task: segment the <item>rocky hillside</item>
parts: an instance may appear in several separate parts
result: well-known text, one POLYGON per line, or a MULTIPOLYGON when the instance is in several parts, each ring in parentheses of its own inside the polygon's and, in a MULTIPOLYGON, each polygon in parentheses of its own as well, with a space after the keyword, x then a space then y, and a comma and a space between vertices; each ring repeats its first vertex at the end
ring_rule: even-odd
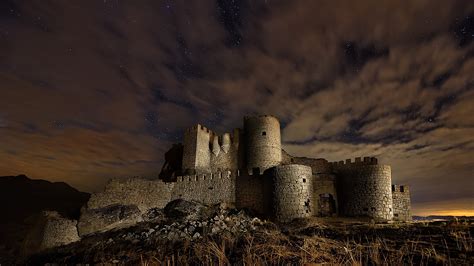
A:
POLYGON ((17 256, 26 234, 30 227, 35 221, 40 212, 44 210, 50 210, 58 212, 63 216, 75 219, 79 218, 80 208, 89 200, 90 194, 81 192, 62 182, 53 183, 45 180, 34 180, 22 175, 18 176, 10 176, 0 177, 0 211, 2 219, 0 219, 0 263, 8 257, 17 256))
POLYGON ((75 264, 79 263, 133 265, 230 264, 249 265, 327 263, 332 264, 366 265, 437 264, 470 265, 474 262, 473 242, 474 226, 471 220, 440 223, 416 223, 376 224, 365 221, 333 218, 323 219, 313 218, 298 220, 285 224, 277 224, 250 216, 244 211, 220 205, 206 206, 198 203, 177 200, 171 202, 163 209, 152 209, 143 220, 131 227, 93 233, 83 236, 80 241, 48 250, 30 257, 26 262, 31 265, 41 265, 46 263, 75 264))

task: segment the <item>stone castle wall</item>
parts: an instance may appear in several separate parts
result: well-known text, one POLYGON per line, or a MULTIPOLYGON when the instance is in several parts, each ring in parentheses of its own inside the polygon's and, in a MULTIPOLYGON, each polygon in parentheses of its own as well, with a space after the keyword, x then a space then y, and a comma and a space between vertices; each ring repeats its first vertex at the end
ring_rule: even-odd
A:
POLYGON ((393 220, 398 221, 412 221, 411 210, 411 206, 410 191, 408 186, 404 185, 392 185, 393 214, 394 212, 393 220))
POLYGON ((332 170, 331 165, 327 160, 319 158, 319 159, 310 158, 304 157, 291 157, 290 159, 290 163, 305 165, 309 165, 312 169, 312 173, 315 174, 327 174, 332 173, 332 170))
POLYGON ((184 145, 182 166, 184 171, 194 170, 198 172, 209 172, 210 160, 211 155, 210 148, 210 142, 214 135, 212 131, 203 126, 199 124, 186 130, 184 136, 184 145))
POLYGON ((249 175, 246 173, 242 173, 242 175, 238 177, 236 185, 236 207, 250 209, 257 212, 259 214, 265 216, 269 216, 271 213, 271 199, 272 195, 271 184, 271 177, 264 175, 249 175))
POLYGON ((340 214, 344 216, 365 216, 380 219, 392 220, 393 216, 393 206, 391 190, 391 168, 387 165, 378 165, 376 158, 365 157, 363 161, 358 157, 354 163, 349 159, 344 162, 333 163, 332 166, 337 178, 339 197, 340 214))
POLYGON ((262 116, 245 117, 244 120, 245 144, 246 166, 249 172, 249 173, 253 173, 257 168, 260 175, 263 174, 264 171, 272 167, 280 164, 282 160, 280 125, 279 120, 272 116, 262 116))
POLYGON ((202 125, 198 125, 186 130, 184 137, 184 145, 182 165, 185 174, 198 174, 216 172, 228 169, 234 170, 238 169, 242 161, 241 148, 239 144, 241 136, 241 133, 239 129, 235 129, 233 133, 234 134, 226 133, 220 136, 202 125))
POLYGON ((166 183, 160 180, 150 180, 139 178, 129 178, 127 179, 112 179, 106 186, 104 191, 92 194, 88 203, 87 204, 87 209, 100 209, 114 204, 127 205, 136 205, 142 213, 151 208, 163 208, 171 199, 172 191, 175 183, 166 183))
POLYGON ((231 204, 235 204, 235 197, 237 172, 227 171, 207 174, 200 174, 183 176, 179 176, 173 188, 172 193, 171 200, 181 198, 181 199, 198 201, 207 204, 227 203, 231 204))
POLYGON ((312 204, 314 204, 313 195, 313 187, 311 167, 303 165, 289 164, 291 165, 281 165, 271 169, 273 181, 273 193, 272 204, 274 208, 273 214, 277 220, 282 222, 289 221, 295 218, 309 217, 313 215, 313 208, 312 204))

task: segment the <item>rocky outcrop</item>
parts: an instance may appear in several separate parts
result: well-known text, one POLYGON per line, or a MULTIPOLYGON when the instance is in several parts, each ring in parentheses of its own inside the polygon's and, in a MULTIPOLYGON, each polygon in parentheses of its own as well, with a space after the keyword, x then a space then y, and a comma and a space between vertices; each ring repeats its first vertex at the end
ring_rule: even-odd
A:
POLYGON ((138 207, 134 205, 120 205, 111 205, 106 207, 95 209, 83 209, 78 225, 78 231, 80 236, 82 236, 98 232, 102 232, 118 228, 123 228, 135 225, 139 222, 143 221, 142 214, 138 207))
POLYGON ((63 217, 58 213, 54 211, 43 211, 39 216, 35 225, 30 231, 27 236, 24 243, 24 254, 30 254, 50 248, 68 244, 80 240, 77 229, 77 221, 68 219, 63 217))
POLYGON ((182 199, 178 199, 172 201, 166 205, 164 209, 164 213, 167 218, 174 219, 197 219, 206 215, 209 210, 207 207, 202 204, 194 201, 187 201, 182 199))

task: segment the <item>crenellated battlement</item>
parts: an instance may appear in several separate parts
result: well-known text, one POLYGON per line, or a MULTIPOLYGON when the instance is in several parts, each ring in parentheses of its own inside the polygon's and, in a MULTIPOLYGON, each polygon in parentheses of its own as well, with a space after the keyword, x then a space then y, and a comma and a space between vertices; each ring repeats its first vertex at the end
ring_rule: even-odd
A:
POLYGON ((235 171, 228 170, 226 171, 221 171, 213 173, 201 174, 190 175, 180 176, 177 177, 177 183, 190 182, 197 182, 209 180, 213 180, 218 179, 216 180, 240 176, 240 172, 239 170, 235 171))
POLYGON ((407 193, 409 193, 410 192, 409 187, 408 185, 402 185, 392 184, 392 192, 407 193))
POLYGON ((186 129, 185 132, 186 133, 197 132, 198 130, 209 134, 215 135, 215 133, 210 129, 205 126, 200 124, 197 124, 193 126, 186 129))
POLYGON ((378 159, 374 157, 356 157, 354 161, 351 160, 353 159, 348 159, 335 162, 330 162, 330 165, 334 167, 346 166, 359 165, 378 165, 378 159))

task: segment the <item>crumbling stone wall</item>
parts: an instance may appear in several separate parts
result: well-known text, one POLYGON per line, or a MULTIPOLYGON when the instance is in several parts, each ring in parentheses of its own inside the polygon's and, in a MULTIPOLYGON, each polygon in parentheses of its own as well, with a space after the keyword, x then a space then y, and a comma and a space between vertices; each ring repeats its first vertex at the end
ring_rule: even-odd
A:
POLYGON ((92 209, 97 209, 106 207, 110 205, 118 204, 123 205, 136 205, 142 213, 152 208, 163 208, 171 199, 171 194, 175 183, 166 183, 160 180, 151 180, 140 178, 129 178, 127 179, 112 179, 106 186, 104 191, 92 194, 90 199, 87 204, 87 208, 92 209))
POLYGON ((280 124, 277 118, 270 116, 263 115, 259 116, 244 117, 244 123, 246 159, 246 165, 249 173, 252 173, 258 169, 258 174, 262 174, 267 169, 280 164, 282 160, 282 158, 280 124))
POLYGON ((273 188, 273 214, 277 221, 285 222, 297 218, 309 217, 313 215, 312 211, 313 209, 312 205, 314 202, 312 201, 313 193, 313 184, 311 167, 303 165, 289 164, 291 165, 283 165, 272 168, 273 188))
POLYGON ((198 124, 190 129, 186 130, 184 137, 184 144, 182 160, 182 167, 185 175, 201 174, 221 171, 229 169, 232 170, 236 170, 243 165, 243 156, 240 144, 241 134, 240 129, 235 129, 233 133, 225 133, 220 136, 204 126, 198 124))
POLYGON ((332 166, 337 178, 339 197, 340 214, 347 216, 365 216, 379 219, 390 220, 393 218, 393 206, 391 190, 391 168, 387 165, 378 165, 376 158, 365 157, 363 162, 359 157, 354 163, 349 159, 344 162, 333 163, 332 166))
POLYGON ((25 255, 31 254, 40 251, 50 248, 68 244, 80 240, 77 229, 77 221, 68 219, 63 217, 58 213, 54 211, 44 211, 40 214, 36 223, 28 234, 25 240, 23 251, 25 255))
POLYGON ((392 185, 393 214, 394 212, 393 220, 398 221, 412 221, 411 208, 411 203, 409 186, 403 185, 392 185))
POLYGON ((171 198, 172 200, 181 198, 188 201, 193 200, 201 202, 205 204, 211 204, 224 203, 235 204, 235 185, 237 173, 238 172, 226 171, 208 174, 198 174, 178 177, 173 189, 171 198))
POLYGON ((272 195, 271 184, 271 176, 268 176, 268 174, 262 175, 248 175, 248 173, 243 173, 237 178, 236 187, 236 208, 245 208, 254 211, 263 216, 269 216, 271 213, 271 199, 272 195))

